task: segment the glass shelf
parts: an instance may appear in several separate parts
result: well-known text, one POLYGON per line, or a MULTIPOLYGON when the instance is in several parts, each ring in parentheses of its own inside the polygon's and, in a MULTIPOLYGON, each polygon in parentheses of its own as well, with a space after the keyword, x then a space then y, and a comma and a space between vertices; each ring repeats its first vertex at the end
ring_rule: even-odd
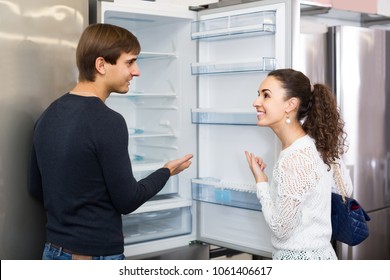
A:
POLYGON ((191 71, 192 75, 217 74, 233 73, 242 72, 262 72, 271 71, 276 69, 276 59, 272 57, 263 57, 262 60, 243 61, 237 62, 231 62, 227 63, 217 62, 195 63, 191 63, 191 71))
POLYGON ((254 210, 261 211, 261 205, 257 197, 256 193, 256 189, 255 185, 235 183, 229 182, 224 182, 217 179, 211 178, 205 178, 201 179, 191 179, 192 193, 193 199, 206 202, 241 208, 254 210))
POLYGON ((132 161, 132 168, 134 173, 137 172, 143 172, 147 171, 152 172, 162 167, 163 167, 166 162, 164 161, 157 161, 147 164, 134 164, 132 161))
POLYGON ((172 92, 173 93, 157 93, 138 91, 136 92, 130 92, 125 94, 113 93, 110 94, 110 97, 129 98, 139 98, 137 97, 144 98, 176 98, 177 96, 177 94, 172 92))
MULTIPOLYGON (((141 155, 133 154, 130 155, 131 162, 133 166, 138 165, 143 166, 154 165, 159 163, 163 161, 151 158, 147 158, 141 155)), ((159 166, 162 167, 163 165, 159 166)))
POLYGON ((261 12, 258 12, 227 16, 223 17, 205 20, 201 20, 192 22, 191 31, 191 37, 193 40, 208 39, 215 39, 219 37, 223 38, 228 36, 243 35, 251 35, 258 34, 262 35, 273 34, 275 33, 275 11, 265 11, 261 12))
POLYGON ((169 137, 176 137, 176 135, 174 133, 170 132, 160 132, 144 131, 140 129, 129 129, 129 138, 150 138, 169 137))
POLYGON ((236 109, 218 109, 191 109, 192 124, 210 124, 245 125, 257 125, 257 116, 255 110, 247 111, 236 109))
POLYGON ((141 52, 138 57, 138 59, 142 60, 147 59, 172 59, 177 58, 177 55, 174 53, 170 53, 152 52, 141 52))

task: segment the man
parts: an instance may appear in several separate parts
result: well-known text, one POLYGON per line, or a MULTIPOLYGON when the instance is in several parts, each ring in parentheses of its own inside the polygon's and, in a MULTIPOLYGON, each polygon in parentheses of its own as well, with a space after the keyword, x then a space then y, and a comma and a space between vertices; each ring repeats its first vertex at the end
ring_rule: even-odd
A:
POLYGON ((81 37, 76 52, 77 65, 79 70, 79 81, 73 89, 52 103, 38 120, 35 127, 31 157, 30 178, 29 189, 31 194, 43 202, 47 215, 46 235, 47 240, 43 254, 43 259, 123 259, 124 243, 121 214, 131 213, 161 190, 170 177, 179 173, 190 166, 192 155, 187 155, 182 158, 170 161, 147 177, 137 182, 133 176, 128 150, 128 131, 124 118, 118 113, 107 107, 104 102, 112 92, 127 93, 133 76, 139 76, 139 69, 136 61, 140 50, 140 45, 136 37, 129 31, 117 26, 106 24, 93 24, 86 28, 81 37))

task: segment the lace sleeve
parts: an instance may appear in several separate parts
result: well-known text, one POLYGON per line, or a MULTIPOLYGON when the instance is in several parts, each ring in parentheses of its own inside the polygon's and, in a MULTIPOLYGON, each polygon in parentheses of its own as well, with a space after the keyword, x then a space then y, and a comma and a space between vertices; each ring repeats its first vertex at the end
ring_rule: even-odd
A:
POLYGON ((274 170, 272 188, 276 188, 275 192, 275 196, 271 198, 270 186, 265 186, 264 183, 257 184, 257 194, 262 206, 262 210, 265 218, 272 232, 280 239, 287 239, 301 221, 301 204, 305 199, 308 191, 317 185, 320 177, 319 172, 319 164, 314 156, 311 156, 310 152, 316 152, 305 149, 293 153, 281 159, 274 170))

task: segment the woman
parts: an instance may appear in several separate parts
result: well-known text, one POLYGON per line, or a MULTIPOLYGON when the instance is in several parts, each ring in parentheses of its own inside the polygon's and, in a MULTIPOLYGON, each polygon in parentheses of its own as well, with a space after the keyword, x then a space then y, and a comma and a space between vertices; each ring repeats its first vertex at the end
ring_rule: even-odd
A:
POLYGON ((258 96, 253 105, 256 109, 258 120, 257 125, 270 127, 281 141, 282 149, 272 174, 272 180, 270 185, 264 170, 266 166, 262 159, 246 151, 247 161, 256 181, 257 195, 261 203, 264 216, 272 232, 272 243, 275 249, 273 253, 273 259, 338 259, 330 241, 332 232, 331 223, 331 190, 337 192, 337 187, 333 172, 334 168, 339 168, 348 196, 352 193, 352 183, 347 170, 340 156, 345 152, 345 134, 343 130, 344 124, 338 112, 334 95, 325 85, 319 84, 311 85, 310 80, 301 72, 290 69, 280 69, 270 72, 258 90, 258 96))

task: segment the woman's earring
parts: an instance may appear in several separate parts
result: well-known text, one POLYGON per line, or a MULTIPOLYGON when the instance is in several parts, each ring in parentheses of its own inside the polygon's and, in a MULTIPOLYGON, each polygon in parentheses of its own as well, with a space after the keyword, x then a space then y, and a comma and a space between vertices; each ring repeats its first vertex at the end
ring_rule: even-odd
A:
POLYGON ((291 121, 287 112, 285 123, 286 122, 287 125, 291 124, 291 121))

